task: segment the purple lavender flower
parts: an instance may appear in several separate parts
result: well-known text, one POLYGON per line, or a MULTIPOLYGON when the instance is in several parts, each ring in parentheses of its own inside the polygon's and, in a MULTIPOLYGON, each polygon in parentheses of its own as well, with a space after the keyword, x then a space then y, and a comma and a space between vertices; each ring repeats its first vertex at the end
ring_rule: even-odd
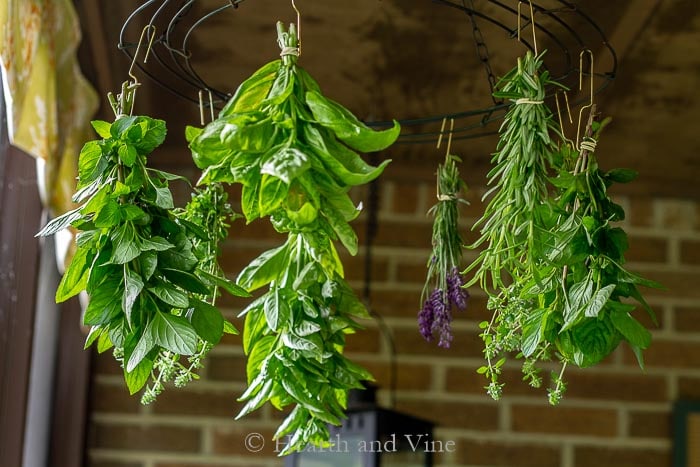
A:
POLYGON ((429 342, 432 340, 432 332, 433 324, 435 317, 432 301, 429 298, 425 300, 423 307, 420 311, 418 315, 418 325, 420 334, 429 342))
POLYGON ((439 289, 435 289, 431 294, 429 299, 431 303, 434 315, 434 319, 432 325, 431 334, 437 333, 439 336, 438 346, 445 348, 449 348, 452 338, 451 325, 452 317, 449 304, 445 292, 439 289))
POLYGON ((449 302, 458 309, 464 311, 467 306, 467 301, 469 297, 468 291, 461 286, 464 284, 463 279, 458 270, 455 266, 446 277, 449 302))

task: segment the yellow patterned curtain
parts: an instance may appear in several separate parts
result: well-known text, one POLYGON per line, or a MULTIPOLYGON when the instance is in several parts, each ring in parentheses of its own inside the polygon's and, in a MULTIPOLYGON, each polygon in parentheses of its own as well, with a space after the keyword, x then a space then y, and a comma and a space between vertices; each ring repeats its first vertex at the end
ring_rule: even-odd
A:
POLYGON ((0 22, 3 28, 0 37, 0 54, 2 62, 3 87, 8 115, 10 143, 37 158, 42 199, 57 215, 71 208, 70 196, 74 190, 78 155, 84 141, 91 139, 89 121, 97 109, 98 101, 95 92, 83 76, 78 65, 76 50, 81 37, 79 21, 71 0, 0 0, 0 22))

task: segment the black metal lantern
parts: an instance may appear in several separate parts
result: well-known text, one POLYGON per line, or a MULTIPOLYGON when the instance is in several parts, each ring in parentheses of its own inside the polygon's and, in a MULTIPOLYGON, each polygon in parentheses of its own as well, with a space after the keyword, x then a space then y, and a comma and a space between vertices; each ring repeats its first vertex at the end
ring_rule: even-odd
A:
POLYGON ((347 418, 340 427, 330 426, 331 446, 326 448, 308 447, 303 451, 285 457, 285 467, 431 467, 433 462, 432 454, 436 451, 432 435, 433 423, 419 418, 376 406, 376 387, 369 386, 365 391, 350 391, 347 418))

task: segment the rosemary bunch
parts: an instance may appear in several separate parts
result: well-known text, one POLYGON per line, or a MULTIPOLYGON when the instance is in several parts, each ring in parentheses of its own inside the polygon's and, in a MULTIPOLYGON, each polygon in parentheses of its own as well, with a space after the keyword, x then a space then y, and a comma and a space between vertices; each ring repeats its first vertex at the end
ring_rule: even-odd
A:
POLYGON ((453 338, 451 330, 452 307, 462 310, 466 309, 469 294, 463 286, 464 281, 459 269, 462 256, 463 242, 459 233, 459 203, 467 203, 467 201, 459 197, 461 190, 467 188, 465 183, 461 180, 456 163, 462 161, 456 156, 447 154, 444 164, 439 165, 437 172, 438 201, 428 212, 434 219, 432 235, 432 253, 427 264, 427 277, 421 296, 422 308, 418 315, 419 331, 426 340, 431 341, 436 332, 439 336, 438 346, 448 348, 453 338))

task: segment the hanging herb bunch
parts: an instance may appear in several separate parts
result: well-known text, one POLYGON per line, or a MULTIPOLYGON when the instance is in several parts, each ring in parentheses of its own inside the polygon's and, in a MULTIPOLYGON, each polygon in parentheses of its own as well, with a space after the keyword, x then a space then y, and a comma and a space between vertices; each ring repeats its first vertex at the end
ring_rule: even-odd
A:
POLYGON ((140 390, 152 376, 154 383, 144 396, 144 402, 148 402, 162 390, 162 382, 174 376, 180 385, 195 377, 193 372, 210 346, 216 344, 224 332, 237 332, 213 305, 219 286, 238 296, 250 296, 247 292, 223 277, 215 266, 216 252, 208 246, 215 240, 205 224, 176 213, 168 183, 181 177, 147 167, 146 157, 164 141, 166 130, 164 121, 142 116, 126 116, 115 110, 116 122, 94 121, 93 126, 102 139, 86 143, 80 153, 77 191, 72 200, 81 206, 51 221, 37 235, 50 235, 69 226, 78 230, 76 252, 57 289, 56 301, 61 302, 86 290, 89 300, 82 321, 91 328, 84 347, 97 343, 100 353, 114 346, 114 355, 122 364, 126 383, 132 395, 140 390), (192 357, 187 367, 180 362, 180 355, 192 357))
POLYGON ((538 362, 558 359, 562 370, 552 373, 548 400, 554 405, 560 401, 566 388, 563 374, 568 364, 585 367, 596 364, 611 353, 623 340, 629 343, 642 365, 641 350, 649 346, 650 334, 630 313, 637 307, 621 299, 635 298, 653 318, 653 313, 636 286, 661 287, 655 283, 628 272, 623 267, 627 238, 623 230, 610 224, 624 219, 624 210, 610 199, 607 190, 612 183, 632 181, 635 173, 625 168, 604 173, 599 169, 593 153, 602 125, 589 121, 586 138, 577 149, 565 141, 557 148, 552 136, 564 137, 543 102, 546 84, 551 84, 546 72, 539 73, 542 56, 536 57, 528 53, 518 66, 501 80, 496 96, 511 99, 513 103, 501 128, 501 136, 489 182, 496 184, 489 193, 495 193, 478 225, 482 225, 482 236, 472 247, 485 246, 476 261, 466 269, 477 271, 469 284, 480 282, 488 294, 488 308, 493 311, 492 320, 481 323, 486 364, 477 370, 488 378, 487 392, 496 400, 501 397, 503 386, 498 377, 509 353, 514 352, 523 362, 524 379, 534 387, 541 387, 542 379, 538 362))
POLYGON ((204 171, 200 183, 224 182, 242 184, 242 211, 248 222, 268 215, 275 230, 288 236, 283 246, 264 252, 239 274, 238 284, 251 292, 267 285, 267 291, 242 311, 245 316, 243 347, 248 357, 247 367, 248 387, 240 399, 247 402, 237 417, 242 417, 269 402, 278 409, 294 406, 275 434, 275 439, 286 438, 283 454, 304 448, 308 443, 326 444, 330 435, 326 423, 339 424, 344 415, 348 389, 362 388, 361 381, 371 379, 368 372, 342 355, 346 337, 360 327, 354 319, 368 317, 367 311, 346 282, 334 241, 339 240, 352 255, 356 254, 358 246, 356 234, 349 224, 360 213, 347 194, 350 187, 367 183, 379 176, 389 160, 376 167, 366 164, 355 151, 369 152, 383 150, 394 142, 399 132, 398 124, 384 131, 372 131, 339 104, 323 96, 316 82, 297 63, 299 49, 295 24, 287 30, 278 22, 278 41, 282 50, 281 58, 264 66, 243 82, 217 119, 202 129, 187 129, 195 163, 204 171))
POLYGON ((449 144, 444 163, 438 166, 437 175, 437 202, 427 213, 433 217, 432 245, 433 249, 427 264, 427 277, 421 296, 422 308, 418 315, 419 332, 426 340, 431 341, 436 333, 439 337, 438 346, 448 349, 453 338, 451 329, 452 309, 466 310, 469 293, 464 287, 463 277, 460 272, 463 244, 459 231, 459 204, 468 202, 460 197, 460 191, 468 189, 460 177, 456 162, 462 162, 458 157, 449 153, 449 144))

